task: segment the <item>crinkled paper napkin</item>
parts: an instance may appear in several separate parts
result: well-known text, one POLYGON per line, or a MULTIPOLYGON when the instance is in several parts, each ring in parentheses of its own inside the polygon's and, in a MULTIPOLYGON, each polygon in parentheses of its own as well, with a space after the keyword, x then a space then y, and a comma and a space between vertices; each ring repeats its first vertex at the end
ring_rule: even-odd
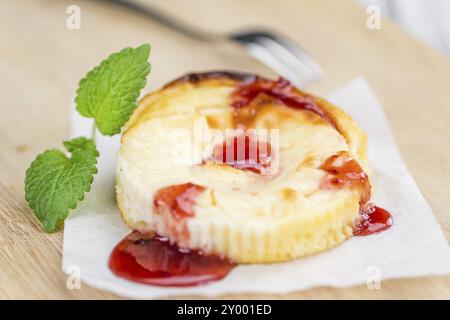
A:
MULTIPOLYGON (((357 78, 330 96, 330 100, 351 115, 369 137, 369 158, 373 172, 374 202, 393 213, 394 224, 390 229, 377 235, 352 238, 333 249, 316 255, 287 262, 263 265, 239 265, 225 279, 210 284, 187 288, 167 288, 137 284, 115 276, 108 268, 107 262, 113 248, 130 230, 122 220, 116 207, 114 195, 114 172, 116 153, 119 146, 119 136, 111 138, 97 135, 100 154, 98 170, 92 190, 75 211, 71 213, 65 223, 63 250, 63 270, 68 273, 73 272, 73 266, 79 267, 82 281, 94 287, 112 292, 125 297, 138 298, 160 298, 178 295, 194 295, 215 296, 232 293, 286 293, 319 286, 343 287, 367 283, 374 276, 379 276, 381 280, 432 275, 442 275, 450 272, 450 253, 449 246, 430 209, 401 158, 391 135, 387 121, 377 100, 366 81, 361 78, 357 78)), ((72 118, 72 136, 90 135, 92 123, 74 112, 72 118)))

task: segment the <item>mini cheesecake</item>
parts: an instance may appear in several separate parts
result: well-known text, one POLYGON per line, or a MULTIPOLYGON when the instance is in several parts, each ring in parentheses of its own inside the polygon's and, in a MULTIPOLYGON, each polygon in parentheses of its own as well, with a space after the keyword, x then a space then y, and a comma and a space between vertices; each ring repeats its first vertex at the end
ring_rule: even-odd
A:
POLYGON ((371 193, 365 135, 346 113, 323 99, 301 91, 284 79, 272 80, 253 75, 227 72, 210 72, 187 75, 144 97, 127 124, 123 134, 117 162, 116 179, 117 203, 123 218, 131 229, 144 233, 155 233, 180 247, 218 255, 239 263, 268 263, 288 260, 330 249, 352 236, 354 227, 360 215, 360 208, 368 203, 371 193), (244 151, 237 151, 238 140, 244 151))

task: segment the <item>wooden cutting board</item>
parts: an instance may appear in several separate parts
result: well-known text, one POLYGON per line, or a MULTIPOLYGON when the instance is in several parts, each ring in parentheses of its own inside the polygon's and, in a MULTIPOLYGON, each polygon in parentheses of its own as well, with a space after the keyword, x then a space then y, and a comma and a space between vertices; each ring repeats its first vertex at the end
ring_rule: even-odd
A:
MULTIPOLYGON (((237 69, 273 76, 273 72, 246 56, 242 50, 231 45, 214 46, 190 40, 143 17, 103 4, 90 1, 77 1, 81 8, 81 30, 66 29, 67 8, 73 1, 20 0, 0 2, 0 85, 1 89, 0 148, 0 298, 118 298, 112 294, 94 289, 84 284, 80 290, 67 290, 66 277, 61 271, 62 231, 49 235, 44 232, 25 202, 23 188, 24 172, 34 157, 46 148, 61 147, 61 141, 69 136, 69 112, 78 81, 86 72, 108 54, 129 45, 134 46, 149 41, 153 47, 151 57, 153 68, 147 90, 155 89, 167 81, 188 71, 215 69, 237 69)), ((286 34, 309 52, 325 69, 327 76, 322 82, 306 88, 318 94, 326 94, 360 74, 367 79, 378 97, 386 113, 402 155, 446 235, 450 240, 450 142, 450 59, 415 41, 390 22, 383 19, 380 31, 366 28, 367 13, 350 0, 334 1, 285 0, 281 1, 237 0, 193 1, 171 0, 158 3, 162 9, 172 13, 180 20, 217 32, 245 27, 262 26, 286 34)), ((229 295, 225 298, 450 298, 450 276, 395 280, 383 282, 380 290, 369 290, 365 285, 341 289, 323 287, 286 295, 229 295)))

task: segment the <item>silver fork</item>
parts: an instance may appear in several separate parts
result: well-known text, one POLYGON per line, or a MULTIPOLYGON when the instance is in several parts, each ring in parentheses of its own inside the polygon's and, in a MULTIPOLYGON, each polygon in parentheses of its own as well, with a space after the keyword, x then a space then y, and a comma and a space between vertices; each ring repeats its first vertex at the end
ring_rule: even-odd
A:
POLYGON ((261 62, 277 72, 281 76, 289 80, 296 85, 302 87, 310 83, 317 81, 323 77, 324 73, 321 67, 297 45, 292 41, 281 35, 261 30, 245 31, 221 35, 222 34, 214 34, 190 27, 162 13, 147 5, 142 5, 133 1, 121 0, 108 0, 108 2, 116 4, 144 15, 153 19, 164 25, 196 40, 208 42, 229 41, 233 41, 238 43, 243 46, 250 56, 261 62))

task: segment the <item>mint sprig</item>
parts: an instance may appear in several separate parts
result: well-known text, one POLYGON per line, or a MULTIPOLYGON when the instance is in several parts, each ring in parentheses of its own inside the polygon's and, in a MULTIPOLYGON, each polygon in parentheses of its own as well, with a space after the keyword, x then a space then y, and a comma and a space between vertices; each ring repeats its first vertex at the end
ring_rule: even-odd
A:
POLYGON ((137 105, 136 101, 140 94, 141 89, 146 85, 146 78, 150 71, 150 65, 147 60, 150 52, 150 45, 146 44, 136 48, 126 48, 119 52, 111 55, 92 70, 80 81, 76 99, 76 109, 82 116, 94 118, 98 129, 103 134, 111 136, 120 132, 121 128, 129 118, 133 111, 137 105))
POLYGON ((82 137, 64 142, 64 146, 72 155, 69 159, 62 151, 54 149, 48 150, 38 155, 26 172, 25 187, 25 191, 26 199, 47 232, 53 232, 64 221, 68 214, 70 209, 74 209, 78 201, 84 199, 84 193, 89 191, 93 179, 93 175, 98 172, 96 168, 97 158, 99 154, 92 140, 82 137))
MULTIPOLYGON (((94 140, 82 137, 63 142, 71 156, 67 157, 62 151, 55 149, 48 150, 38 155, 27 170, 25 180, 25 198, 47 232, 54 232, 60 227, 68 215, 71 209, 75 209, 79 201, 83 200, 86 192, 90 191, 94 176, 97 172, 96 163, 99 155, 94 140)), ((95 119, 93 128, 97 127, 101 133, 110 136, 120 132, 121 128, 129 118, 136 106, 140 91, 146 85, 146 78, 150 71, 150 65, 148 61, 150 46, 146 44, 136 48, 126 48, 119 52, 111 55, 92 70, 80 81, 76 99, 76 108, 81 115, 95 119)))

